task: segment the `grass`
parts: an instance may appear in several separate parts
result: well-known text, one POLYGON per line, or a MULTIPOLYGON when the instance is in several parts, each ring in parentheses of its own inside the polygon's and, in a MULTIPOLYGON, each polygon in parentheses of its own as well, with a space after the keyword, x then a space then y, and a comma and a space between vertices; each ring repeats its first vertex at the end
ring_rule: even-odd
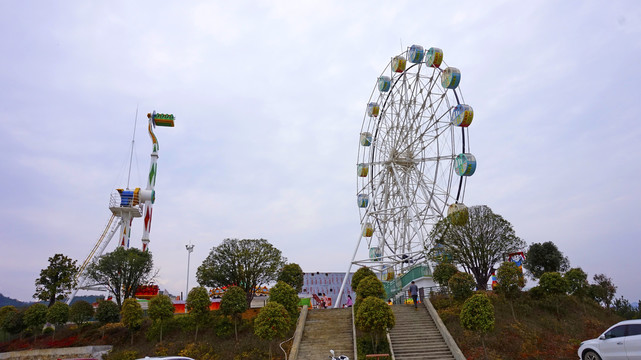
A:
MULTIPOLYGON (((513 302, 516 318, 515 322, 508 300, 489 291, 488 294, 494 306, 495 320, 495 328, 484 336, 489 359, 530 359, 534 360, 552 359, 556 360, 567 359, 577 360, 578 356, 576 352, 581 341, 596 337, 610 326, 623 319, 609 310, 603 308, 594 302, 570 296, 565 296, 554 298, 532 299, 529 294, 524 292, 521 297, 513 302), (557 315, 557 302, 559 311, 557 315)), ((455 302, 442 295, 435 295, 431 300, 448 329, 465 355, 467 359, 484 359, 484 355, 480 335, 465 330, 461 327, 459 317, 462 303, 455 302)))

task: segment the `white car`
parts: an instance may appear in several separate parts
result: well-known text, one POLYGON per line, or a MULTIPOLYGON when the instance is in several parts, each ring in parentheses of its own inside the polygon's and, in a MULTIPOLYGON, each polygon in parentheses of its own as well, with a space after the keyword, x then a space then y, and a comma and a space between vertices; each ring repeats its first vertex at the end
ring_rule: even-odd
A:
POLYGON ((620 322, 612 326, 608 329, 596 339, 587 340, 582 342, 578 350, 578 355, 580 359, 585 360, 641 360, 641 318, 634 320, 628 320, 620 322))
POLYGON ((136 359, 139 360, 195 360, 193 359, 188 357, 174 356, 167 356, 165 357, 147 357, 140 359, 136 359))

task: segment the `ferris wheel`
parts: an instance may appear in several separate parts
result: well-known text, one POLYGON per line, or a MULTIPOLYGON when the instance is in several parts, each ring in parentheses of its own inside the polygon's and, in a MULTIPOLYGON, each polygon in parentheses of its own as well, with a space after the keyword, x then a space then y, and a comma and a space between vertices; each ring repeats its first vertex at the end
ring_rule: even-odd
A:
POLYGON ((431 248, 429 233, 433 224, 447 215, 455 225, 466 223, 468 215, 467 208, 463 203, 467 178, 476 172, 476 159, 470 152, 468 128, 473 118, 473 108, 465 103, 460 87, 461 73, 456 67, 448 67, 443 60, 443 50, 433 47, 426 51, 421 45, 413 45, 399 55, 392 57, 384 70, 377 80, 365 110, 358 148, 357 171, 357 200, 362 231, 350 265, 355 264, 367 266, 380 273, 383 280, 389 280, 417 265, 428 263, 427 253, 431 248), (370 255, 364 259, 356 259, 358 248, 364 239, 370 255))

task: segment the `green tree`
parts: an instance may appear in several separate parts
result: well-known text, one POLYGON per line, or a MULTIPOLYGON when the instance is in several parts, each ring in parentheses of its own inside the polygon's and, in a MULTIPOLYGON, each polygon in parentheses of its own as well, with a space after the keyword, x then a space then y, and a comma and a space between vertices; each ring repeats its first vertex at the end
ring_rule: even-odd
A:
POLYGON ((269 350, 270 360, 272 356, 272 344, 275 339, 281 339, 287 334, 293 323, 291 317, 283 305, 276 302, 268 302, 265 307, 263 307, 257 316, 254 323, 254 332, 259 338, 270 341, 269 350))
POLYGON ((594 300, 606 306, 606 308, 610 308, 610 304, 611 305, 616 293, 617 288, 614 284, 611 278, 608 277, 604 274, 596 274, 593 278, 595 284, 591 285, 589 290, 590 294, 594 300))
POLYGON ((127 298, 123 303, 121 310, 121 316, 122 322, 129 330, 131 336, 130 340, 130 344, 133 345, 134 331, 139 329, 142 325, 143 319, 144 314, 141 306, 135 298, 127 298))
POLYGON ((107 300, 102 300, 98 302, 98 306, 95 313, 96 320, 98 320, 100 324, 104 325, 108 323, 116 323, 120 321, 120 310, 118 305, 111 301, 107 300))
POLYGON ((88 268, 88 278, 98 284, 106 286, 114 297, 120 309, 125 299, 134 297, 136 291, 139 286, 150 282, 153 278, 155 274, 152 274, 153 266, 152 253, 134 248, 125 249, 124 247, 118 247, 113 252, 104 255, 99 258, 97 262, 90 264, 88 268))
MULTIPOLYGON (((56 302, 48 309, 46 319, 50 323, 55 324, 55 330, 62 326, 68 321, 69 317, 69 307, 66 303, 60 302, 56 302)), ((52 334, 52 340, 55 336, 55 331, 52 334)))
POLYGON ((386 330, 395 327, 395 317, 391 308, 383 299, 373 296, 369 296, 362 301, 356 313, 355 320, 355 324, 360 330, 369 334, 372 342, 373 350, 378 348, 379 339, 384 335, 386 330))
POLYGON ((1 326, 3 330, 13 335, 20 334, 24 330, 26 326, 23 320, 24 318, 24 312, 18 310, 14 307, 12 307, 7 311, 6 311, 3 317, 1 326))
POLYGON ((381 299, 385 299, 385 290, 382 282, 375 276, 367 276, 360 281, 356 290, 357 297, 363 298, 363 299, 371 296, 376 297, 381 299))
POLYGON ((386 294, 384 286, 380 280, 374 275, 372 275, 361 278, 356 289, 354 289, 356 293, 356 297, 354 305, 354 310, 356 314, 360 306, 364 300, 368 297, 374 297, 382 299, 385 299, 386 294))
POLYGON ((49 266, 41 270, 39 278, 35 280, 36 291, 33 297, 43 301, 48 301, 49 308, 54 304, 56 300, 63 300, 71 291, 76 285, 76 275, 78 271, 75 260, 70 259, 62 254, 57 254, 49 258, 49 266))
POLYGON ((247 298, 247 306, 250 307, 254 296, 256 287, 276 280, 279 271, 285 264, 286 258, 282 257, 282 252, 270 244, 266 239, 226 239, 218 246, 213 248, 208 256, 198 268, 197 273, 198 282, 202 286, 217 287, 233 285, 237 285, 245 291, 247 298))
POLYGON ((351 282, 351 287, 353 291, 356 291, 361 280, 366 277, 371 276, 377 277, 376 276, 376 275, 370 268, 366 267, 361 267, 353 274, 351 282))
POLYGON ((0 308, 0 327, 5 317, 6 316, 10 313, 17 311, 17 309, 12 305, 7 305, 0 308))
POLYGON ((30 328, 35 332, 33 333, 39 333, 42 329, 47 320, 47 306, 43 304, 39 303, 35 303, 30 306, 25 310, 23 320, 25 325, 30 328))
POLYGON ((559 272, 559 273, 567 271, 569 267, 569 261, 567 257, 564 257, 562 253, 553 242, 535 243, 530 246, 522 266, 535 278, 540 278, 545 272, 559 272))
POLYGON ((236 342, 238 342, 238 335, 237 326, 243 312, 247 310, 246 296, 245 292, 241 287, 233 286, 228 288, 221 300, 220 306, 220 310, 226 315, 230 316, 232 318, 234 325, 234 329, 236 342))
POLYGON ((501 264, 497 271, 497 282, 498 284, 496 289, 497 293, 503 295, 509 302, 514 321, 517 321, 514 310, 513 304, 513 300, 519 297, 521 293, 521 289, 525 286, 525 280, 522 272, 516 264, 510 260, 501 264))
POLYGON ((566 293, 569 289, 569 285, 567 281, 560 273, 556 272, 546 272, 541 275, 539 281, 539 286, 546 295, 555 298, 556 301, 554 301, 556 309, 557 315, 560 317, 559 306, 560 297, 566 293))
POLYGON ((288 284, 296 290, 297 294, 301 292, 303 284, 304 278, 304 274, 300 266, 296 263, 292 263, 284 266, 280 272, 277 280, 282 281, 288 284))
POLYGON ((480 335, 486 359, 488 358, 485 343, 485 334, 493 329, 495 321, 494 308, 490 300, 486 294, 475 294, 464 302, 460 315, 460 320, 461 326, 465 329, 475 332, 480 335))
POLYGON ((209 319, 211 302, 207 290, 203 287, 195 287, 190 290, 186 302, 186 307, 190 317, 191 317, 196 325, 195 336, 195 343, 197 340, 198 331, 200 326, 206 324, 209 319))
POLYGON ((81 326, 90 321, 94 314, 94 309, 92 305, 88 302, 83 300, 79 300, 70 305, 69 316, 70 320, 79 326, 81 326))
POLYGON ((159 338, 161 344, 162 342, 163 326, 165 321, 173 318, 175 309, 171 300, 167 295, 163 294, 159 294, 150 299, 148 310, 149 317, 153 320, 159 322, 160 328, 160 333, 159 338))
POLYGON ((460 271, 457 268, 454 264, 446 262, 441 262, 434 268, 433 275, 433 280, 441 286, 448 286, 449 281, 451 277, 460 271))
POLYGON ((502 261, 504 254, 518 251, 525 247, 525 242, 516 236, 511 224, 498 214, 494 214, 489 207, 483 205, 469 207, 469 221, 464 225, 454 225, 446 218, 439 221, 432 229, 430 237, 436 245, 435 249, 451 254, 453 262, 459 265, 468 273, 472 274, 476 281, 477 289, 485 289, 496 264, 502 261))
POLYGON ((587 279, 587 274, 580 268, 572 268, 565 273, 564 276, 568 284, 568 290, 569 294, 581 298, 586 297, 589 286, 587 279))
POLYGON ((448 282, 448 286, 452 295, 455 300, 459 301, 463 301, 468 298, 473 294, 476 284, 474 277, 470 274, 464 272, 460 272, 453 275, 448 282))
POLYGON ((269 301, 274 301, 284 306, 292 318, 292 319, 296 319, 298 315, 298 304, 300 300, 298 296, 298 292, 292 287, 287 283, 282 281, 278 281, 276 285, 270 289, 269 296, 269 301))

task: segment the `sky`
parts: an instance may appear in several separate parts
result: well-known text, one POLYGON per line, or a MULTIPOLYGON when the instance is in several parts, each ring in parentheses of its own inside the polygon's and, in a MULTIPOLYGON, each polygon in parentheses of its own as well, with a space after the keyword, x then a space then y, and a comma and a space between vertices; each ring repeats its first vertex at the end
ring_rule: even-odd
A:
MULTIPOLYGON (((126 186, 133 131, 135 135, 130 187, 145 187, 151 144, 146 128, 148 111, 175 114, 175 128, 155 128, 160 147, 150 248, 161 287, 177 295, 186 288, 188 242, 195 245, 190 261, 189 287, 196 286, 195 269, 224 238, 265 238, 306 272, 344 272, 349 264, 361 230, 356 202, 356 168, 359 136, 367 103, 377 78, 392 58, 414 44, 443 49, 445 62, 462 70, 461 89, 475 113, 468 146, 479 162, 476 173, 467 180, 466 205, 486 205, 512 223, 516 234, 529 244, 553 241, 574 266, 583 268, 590 275, 607 274, 618 288, 617 294, 634 302, 641 298, 639 288, 641 224, 639 217, 641 163, 633 159, 641 134, 636 107, 641 97, 641 3, 634 1, 449 1, 164 1, 8 1, 0 1, 0 181, 0 293, 23 301, 32 299, 35 279, 53 254, 60 253, 82 262, 98 240, 109 218, 108 200, 115 188, 126 186)), ((142 220, 133 222, 131 246, 140 247, 142 220)), ((106 250, 114 250, 117 239, 106 250)))

